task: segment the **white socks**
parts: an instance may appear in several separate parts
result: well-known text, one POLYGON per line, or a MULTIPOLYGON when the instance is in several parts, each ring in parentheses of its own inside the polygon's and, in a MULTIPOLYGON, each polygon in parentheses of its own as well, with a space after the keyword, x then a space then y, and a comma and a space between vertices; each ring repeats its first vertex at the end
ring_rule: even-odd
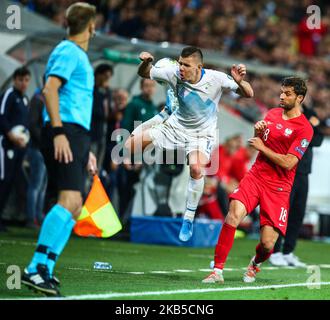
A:
POLYGON ((223 270, 218 268, 214 268, 214 271, 218 274, 223 274, 223 270))
POLYGON ((187 219, 193 222, 195 214, 198 204, 203 192, 204 186, 204 177, 203 177, 199 179, 193 179, 190 175, 188 185, 188 193, 186 210, 184 215, 184 219, 187 219))

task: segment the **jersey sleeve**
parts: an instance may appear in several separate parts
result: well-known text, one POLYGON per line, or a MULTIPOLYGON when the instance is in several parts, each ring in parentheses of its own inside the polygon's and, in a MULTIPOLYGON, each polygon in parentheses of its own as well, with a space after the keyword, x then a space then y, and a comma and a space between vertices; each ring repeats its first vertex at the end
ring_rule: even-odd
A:
POLYGON ((55 76, 59 78, 66 83, 70 78, 78 63, 78 55, 74 46, 68 46, 64 46, 57 50, 54 50, 49 59, 49 68, 47 71, 47 77, 51 76, 55 76))
POLYGON ((150 78, 157 81, 163 81, 173 85, 176 85, 175 81, 175 77, 177 70, 177 66, 175 65, 171 66, 161 67, 152 66, 151 70, 150 71, 150 78))
POLYGON ((288 151, 289 154, 292 154, 295 155, 300 161, 303 156, 305 152, 313 137, 313 131, 312 126, 308 125, 298 132, 295 139, 291 145, 288 151))
POLYGON ((228 90, 235 91, 237 90, 239 86, 238 85, 231 76, 225 73, 219 71, 215 71, 215 75, 222 89, 226 89, 228 90))

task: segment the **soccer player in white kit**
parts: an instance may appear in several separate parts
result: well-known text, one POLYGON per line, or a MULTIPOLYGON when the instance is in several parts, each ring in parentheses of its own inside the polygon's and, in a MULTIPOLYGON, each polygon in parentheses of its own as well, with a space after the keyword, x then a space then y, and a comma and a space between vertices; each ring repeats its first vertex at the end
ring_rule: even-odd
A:
POLYGON ((137 73, 144 78, 149 78, 166 83, 172 88, 180 106, 169 116, 166 121, 152 126, 148 126, 143 130, 136 132, 127 139, 125 145, 130 151, 143 150, 151 143, 157 147, 170 150, 184 148, 190 169, 190 176, 188 184, 188 196, 182 225, 179 236, 180 240, 186 242, 191 238, 193 231, 193 221, 198 204, 204 188, 204 174, 203 169, 208 163, 215 140, 218 104, 223 90, 231 90, 244 97, 253 97, 253 90, 250 84, 243 79, 246 74, 246 67, 242 64, 232 66, 231 76, 219 71, 203 68, 203 55, 200 49, 192 46, 183 48, 177 63, 161 67, 152 66, 153 56, 146 51, 140 54, 141 63, 137 73))

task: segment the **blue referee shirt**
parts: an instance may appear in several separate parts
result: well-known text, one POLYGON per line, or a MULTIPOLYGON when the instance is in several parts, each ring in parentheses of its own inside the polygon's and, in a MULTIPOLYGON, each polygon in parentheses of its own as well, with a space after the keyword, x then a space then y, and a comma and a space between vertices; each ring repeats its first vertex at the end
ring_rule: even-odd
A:
MULTIPOLYGON (((90 130, 92 111, 94 80, 94 73, 87 54, 83 49, 73 42, 69 40, 64 40, 58 44, 52 52, 48 60, 45 73, 46 81, 49 76, 55 76, 61 79, 63 83, 59 90, 59 111, 62 122, 74 123, 80 125, 88 130, 90 130)), ((44 121, 51 121, 45 108, 44 117, 44 121)))

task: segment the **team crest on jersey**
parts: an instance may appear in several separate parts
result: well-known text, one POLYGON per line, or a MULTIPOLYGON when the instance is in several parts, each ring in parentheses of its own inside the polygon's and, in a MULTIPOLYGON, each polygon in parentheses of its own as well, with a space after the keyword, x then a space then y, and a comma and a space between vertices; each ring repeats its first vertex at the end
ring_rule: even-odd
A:
POLYGON ((279 130, 283 128, 283 125, 279 123, 277 125, 276 123, 276 128, 279 129, 279 130))
POLYGON ((208 90, 209 87, 211 87, 211 83, 209 82, 208 81, 205 85, 205 90, 208 90))
POLYGON ((25 96, 23 99, 23 102, 26 107, 28 104, 28 100, 25 96))
POLYGON ((303 139, 301 142, 301 147, 306 148, 308 147, 309 143, 310 142, 306 139, 303 139))
POLYGON ((290 130, 292 129, 286 128, 284 133, 285 135, 285 136, 289 137, 292 133, 294 131, 290 130))
POLYGON ((7 151, 7 155, 8 159, 13 159, 14 157, 14 151, 10 149, 10 150, 7 151))

